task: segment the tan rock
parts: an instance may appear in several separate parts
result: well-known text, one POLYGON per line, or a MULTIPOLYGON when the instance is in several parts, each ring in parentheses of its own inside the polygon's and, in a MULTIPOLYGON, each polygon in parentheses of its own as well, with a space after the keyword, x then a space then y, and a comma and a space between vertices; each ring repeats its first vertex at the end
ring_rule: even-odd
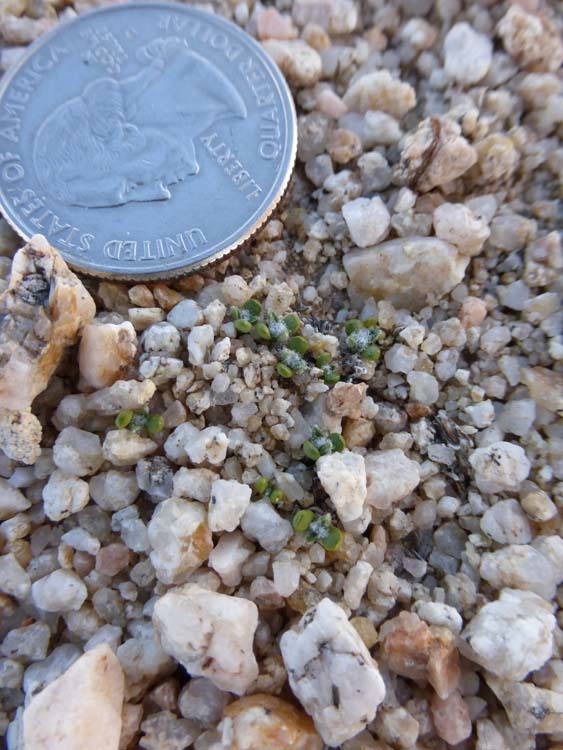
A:
POLYGON ((353 384, 351 383, 339 382, 328 393, 326 404, 329 411, 338 416, 344 417, 359 418, 361 415, 361 407, 367 391, 367 385, 364 383, 353 384))
POLYGON ((563 373, 554 371, 541 367, 525 368, 521 372, 521 378, 525 385, 527 385, 531 395, 536 404, 549 411, 557 413, 563 411, 563 373))
POLYGON ((410 84, 401 81, 392 77, 388 70, 379 70, 364 75, 353 82, 345 94, 343 100, 350 110, 364 113, 370 110, 382 111, 389 114, 398 119, 402 117, 416 105, 416 96, 415 91, 410 84))
POLYGON ((444 740, 451 745, 456 745, 471 735, 472 727, 471 720, 467 704, 456 689, 447 698, 443 699, 436 695, 432 696, 431 708, 432 716, 437 733, 444 740))
POLYGON ((117 380, 125 376, 135 357, 137 348, 137 338, 135 330, 130 322, 126 321, 118 325, 110 323, 91 323, 83 328, 79 350, 79 366, 81 375, 88 384, 95 388, 103 388, 111 385, 117 380))
POLYGON ((561 65, 563 61, 563 43, 556 27, 543 14, 527 13, 524 8, 515 3, 510 5, 508 11, 499 22, 497 29, 505 48, 522 66, 541 71, 556 71, 561 65))
POLYGON ((264 50, 274 59, 289 82, 296 86, 310 86, 317 82, 321 76, 322 68, 321 58, 317 51, 301 40, 295 39, 286 40, 269 39, 263 42, 264 50))
POLYGON ((11 459, 28 464, 34 464, 41 452, 40 444, 42 435, 42 430, 40 422, 30 409, 23 411, 15 411, 8 409, 0 408, 0 449, 11 459))
POLYGON ((279 750, 322 750, 323 744, 310 718, 286 701, 271 695, 259 693, 238 700, 228 706, 225 710, 223 719, 218 728, 222 735, 222 746, 231 750, 263 750, 274 747, 279 750))
POLYGON ((470 257, 460 255, 453 246, 435 237, 424 237, 410 236, 387 241, 373 247, 350 252, 344 256, 343 263, 351 282, 350 296, 373 297, 377 300, 387 300, 395 306, 416 310, 438 299, 450 291, 461 282, 470 257))
POLYGON ((149 556, 159 579, 165 584, 182 583, 208 558, 213 547, 212 534, 208 527, 206 507, 198 502, 191 502, 181 498, 171 497, 158 505, 148 525, 148 535, 152 550, 149 556))
POLYGON ((513 728, 521 732, 537 734, 542 733, 563 733, 563 693, 537 687, 530 683, 519 683, 494 677, 488 674, 485 681, 503 705, 513 728))
POLYGON ((380 631, 381 657, 393 672, 416 681, 429 681, 440 698, 445 699, 454 691, 460 679, 460 672, 457 649, 455 645, 455 638, 451 631, 446 628, 437 626, 429 626, 413 613, 403 611, 396 617, 384 623, 380 631))
POLYGON ((121 716, 124 686, 123 672, 117 658, 109 647, 103 644, 85 653, 61 676, 32 698, 23 715, 23 729, 25 750, 107 750, 118 750, 122 723, 121 716))
POLYGON ((405 138, 400 162, 396 169, 396 175, 400 180, 421 192, 426 192, 437 186, 450 182, 464 174, 477 160, 477 152, 462 135, 460 126, 451 119, 435 117, 422 120, 416 131, 405 138))
POLYGON ((69 269, 57 252, 51 248, 43 237, 35 236, 30 243, 17 252, 13 260, 9 287, 0 299, 0 304, 5 314, 0 327, 0 408, 23 411, 30 407, 35 397, 45 389, 60 360, 65 348, 75 343, 80 329, 92 319, 95 313, 95 303, 78 278, 69 269))
POLYGON ((257 20, 257 33, 260 40, 269 39, 295 39, 298 35, 297 29, 293 24, 290 18, 284 16, 274 7, 269 7, 258 13, 257 20))

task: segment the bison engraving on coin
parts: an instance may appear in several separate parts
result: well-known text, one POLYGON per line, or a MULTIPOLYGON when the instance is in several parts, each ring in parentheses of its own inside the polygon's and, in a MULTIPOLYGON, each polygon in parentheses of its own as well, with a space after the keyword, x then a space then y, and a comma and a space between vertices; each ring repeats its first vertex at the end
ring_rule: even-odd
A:
POLYGON ((200 172, 193 139, 219 119, 231 117, 246 118, 247 110, 243 100, 229 81, 214 65, 190 49, 186 40, 170 37, 156 39, 138 50, 137 59, 142 69, 136 74, 123 79, 101 77, 88 84, 82 93, 59 106, 46 120, 37 133, 34 148, 34 165, 43 188, 65 204, 90 208, 117 206, 125 203, 168 200, 171 196, 170 186, 200 172), (177 97, 177 88, 179 82, 198 96, 187 102, 177 97))

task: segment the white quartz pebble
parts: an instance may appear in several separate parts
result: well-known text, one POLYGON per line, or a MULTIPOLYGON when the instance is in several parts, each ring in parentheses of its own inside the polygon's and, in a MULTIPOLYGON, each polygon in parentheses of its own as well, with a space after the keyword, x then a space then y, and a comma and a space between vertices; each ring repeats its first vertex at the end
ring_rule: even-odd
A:
POLYGON ((219 688, 242 696, 258 674, 258 667, 253 651, 253 640, 258 620, 258 610, 255 604, 247 599, 215 593, 193 584, 187 585, 170 590, 156 602, 153 613, 153 620, 163 649, 183 665, 190 675, 207 677, 219 688))
POLYGON ((340 607, 326 597, 315 607, 307 611, 297 625, 283 634, 280 641, 280 647, 292 691, 312 718, 319 733, 327 745, 335 747, 359 733, 374 717, 385 695, 385 686, 377 665, 358 634, 340 607))

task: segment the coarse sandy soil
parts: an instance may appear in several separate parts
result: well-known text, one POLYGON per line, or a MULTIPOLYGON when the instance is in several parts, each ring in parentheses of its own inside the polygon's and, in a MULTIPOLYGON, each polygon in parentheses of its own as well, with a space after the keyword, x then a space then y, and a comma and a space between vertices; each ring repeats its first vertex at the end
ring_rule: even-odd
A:
MULTIPOLYGON (((561 5, 543 0, 286 0, 264 5, 245 0, 199 6, 223 15, 257 38, 280 66, 292 89, 298 114, 299 141, 296 171, 282 207, 238 254, 214 268, 172 282, 129 285, 76 277, 39 237, 13 257, 22 243, 0 219, 0 285, 3 295, 0 340, 0 733, 10 750, 324 750, 561 750, 563 746, 563 539, 563 385, 561 199, 563 98, 560 71, 563 55, 561 5)), ((102 0, 0 0, 1 71, 10 70, 30 42, 62 20, 107 3, 102 0)))

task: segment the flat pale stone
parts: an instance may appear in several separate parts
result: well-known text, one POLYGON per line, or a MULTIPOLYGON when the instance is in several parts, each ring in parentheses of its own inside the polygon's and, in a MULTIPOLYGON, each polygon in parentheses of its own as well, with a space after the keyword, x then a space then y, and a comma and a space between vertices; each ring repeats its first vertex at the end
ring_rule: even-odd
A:
POLYGON ((217 593, 202 588, 194 584, 187 584, 168 592, 156 602, 153 613, 153 621, 163 649, 183 665, 190 675, 207 677, 219 688, 242 696, 258 675, 258 667, 253 651, 253 640, 258 620, 258 610, 255 604, 249 600, 217 593))
POLYGON ((531 469, 531 465, 522 447, 506 441, 499 441, 473 451, 468 459, 473 469, 477 486, 482 492, 493 493, 518 490, 521 484, 527 477, 531 469))
POLYGON ((553 635, 556 625, 556 621, 547 602, 532 592, 509 589, 503 589, 498 600, 482 607, 464 630, 462 636, 470 648, 465 655, 498 677, 509 680, 520 681, 530 672, 541 668, 552 655, 554 646, 553 635))
POLYGON ((319 604, 308 611, 294 627, 283 634, 279 642, 291 689, 313 720, 317 730, 327 745, 338 746, 358 733, 373 719, 385 695, 385 686, 377 665, 355 629, 339 606, 325 597, 319 604))
POLYGON ((494 677, 490 674, 485 677, 488 685, 502 704, 506 711, 510 723, 514 729, 527 735, 549 733, 559 734, 563 732, 563 694, 552 690, 543 689, 530 683, 519 683, 494 677))
POLYGON ((411 493, 418 485, 420 481, 420 471, 418 463, 410 459, 399 448, 381 451, 375 451, 365 455, 365 464, 367 479, 367 490, 366 503, 382 510, 387 510, 411 493))
POLYGON ((59 254, 51 248, 44 237, 37 235, 30 242, 17 252, 13 259, 9 286, 2 296, 0 303, 5 314, 0 325, 0 408, 20 411, 29 408, 36 396, 44 390, 57 367, 65 349, 75 343, 80 329, 92 319, 95 313, 95 303, 77 276, 71 272, 59 254))
POLYGON ((353 521, 361 516, 366 496, 366 470, 363 456, 349 451, 343 451, 322 456, 317 460, 316 469, 318 477, 324 489, 329 495, 339 517, 344 522, 353 521))
POLYGON ((226 707, 222 720, 218 727, 221 737, 220 749, 229 750, 268 750, 275 747, 275 750, 322 750, 323 743, 308 716, 286 701, 272 695, 258 693, 237 700, 226 707))
POLYGON ((104 458, 110 462, 115 466, 131 466, 141 459, 146 457, 154 453, 158 446, 155 442, 151 439, 125 429, 115 429, 107 433, 102 447, 104 458))
POLYGON ((93 322, 84 327, 81 337, 78 360, 81 375, 89 385, 95 388, 103 388, 111 385, 117 380, 124 377, 135 359, 137 348, 137 338, 135 330, 129 320, 119 324, 93 322))
POLYGON ((61 676, 32 698, 23 715, 23 730, 25 750, 106 750, 118 750, 121 730, 121 716, 124 687, 124 678, 118 659, 107 645, 101 645, 83 655, 61 676))
POLYGON ((435 237, 424 237, 410 236, 384 242, 374 247, 353 251, 344 256, 343 263, 352 285, 350 292, 352 299, 356 293, 361 297, 373 297, 377 300, 387 300, 395 306, 416 310, 446 294, 462 281, 469 261, 468 257, 460 255, 453 246, 435 237))
POLYGON ((205 506, 200 503, 173 497, 158 504, 148 526, 148 536, 152 548, 150 558, 158 577, 163 583, 170 584, 183 583, 208 557, 213 547, 212 536, 207 524, 207 514, 205 506))
POLYGON ((555 544, 557 548, 555 557, 549 554, 550 550, 544 545, 538 545, 536 537, 533 545, 513 544, 505 546, 493 552, 483 554, 481 559, 480 574, 493 587, 499 589, 506 587, 531 591, 549 601, 554 597, 557 586, 563 581, 563 540, 558 536, 544 538, 555 544))

